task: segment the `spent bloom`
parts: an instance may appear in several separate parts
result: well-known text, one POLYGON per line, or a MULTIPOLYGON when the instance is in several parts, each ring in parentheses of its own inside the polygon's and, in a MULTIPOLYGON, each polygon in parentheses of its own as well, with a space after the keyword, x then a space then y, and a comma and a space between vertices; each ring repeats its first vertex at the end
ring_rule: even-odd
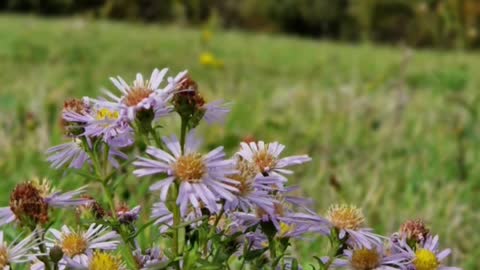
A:
POLYGON ((190 122, 191 127, 197 126, 201 119, 204 118, 208 124, 220 123, 223 122, 230 110, 229 105, 220 100, 209 103, 207 103, 198 89, 198 84, 189 76, 185 74, 183 78, 180 79, 176 85, 172 101, 175 111, 180 114, 181 117, 190 119, 191 123, 190 122))
POLYGON ((52 242, 53 242, 61 248, 64 254, 64 259, 68 258, 74 261, 79 262, 87 260, 94 250, 115 250, 120 243, 120 237, 115 231, 109 231, 108 227, 98 224, 91 224, 87 231, 74 230, 66 226, 62 226, 61 231, 54 229, 50 229, 50 232, 53 236, 52 242))
POLYGON ((168 137, 164 137, 163 140, 171 154, 154 147, 149 147, 146 152, 155 159, 140 157, 133 163, 136 167, 134 174, 140 177, 162 173, 167 174, 166 178, 157 182, 150 187, 151 190, 160 192, 160 199, 164 202, 167 198, 168 192, 172 184, 176 181, 179 185, 179 194, 176 202, 180 206, 182 213, 186 213, 187 208, 191 205, 195 208, 199 208, 201 203, 212 212, 217 212, 218 208, 217 201, 221 199, 232 200, 234 199, 232 192, 237 190, 232 184, 236 183, 227 177, 235 172, 234 162, 225 158, 225 154, 222 147, 216 148, 205 155, 199 154, 200 141, 195 138, 194 130, 187 135, 184 151, 182 151, 179 141, 175 136, 168 137))
POLYGON ((85 186, 73 191, 63 193, 54 190, 51 186, 48 180, 44 179, 41 182, 38 178, 33 180, 18 184, 11 193, 10 198, 9 206, 0 208, 0 226, 16 221, 20 222, 24 225, 46 224, 49 220, 48 215, 49 208, 65 208, 84 204, 89 201, 80 197, 85 191, 86 187, 85 186))

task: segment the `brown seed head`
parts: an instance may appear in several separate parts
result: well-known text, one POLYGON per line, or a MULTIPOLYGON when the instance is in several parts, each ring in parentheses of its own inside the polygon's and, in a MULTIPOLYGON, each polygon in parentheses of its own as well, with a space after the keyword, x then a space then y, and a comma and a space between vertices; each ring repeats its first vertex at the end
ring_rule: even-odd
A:
POLYGON ((43 197, 42 198, 41 191, 31 182, 25 182, 27 183, 18 184, 15 188, 10 197, 10 208, 20 222, 27 222, 25 225, 33 223, 34 224, 44 224, 48 222, 48 205, 43 197))
POLYGON ((263 149, 265 150, 258 151, 253 158, 254 163, 255 163, 262 174, 268 173, 271 169, 275 167, 277 163, 277 158, 276 158, 267 151, 267 149, 263 149))
POLYGON ((400 232, 401 234, 406 236, 408 240, 410 240, 414 241, 418 243, 423 242, 427 237, 430 231, 426 226, 426 225, 423 220, 419 219, 414 219, 416 220, 408 220, 404 223, 402 224, 400 228, 400 232))
POLYGON ((188 75, 180 81, 175 90, 175 93, 173 99, 173 103, 177 110, 186 106, 191 108, 198 109, 202 109, 205 103, 205 101, 198 90, 198 86, 196 82, 188 75))

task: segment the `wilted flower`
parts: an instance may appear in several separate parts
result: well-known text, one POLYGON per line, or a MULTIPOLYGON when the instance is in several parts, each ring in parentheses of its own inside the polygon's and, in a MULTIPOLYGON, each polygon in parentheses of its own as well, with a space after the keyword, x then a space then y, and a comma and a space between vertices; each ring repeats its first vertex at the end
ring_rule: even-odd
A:
POLYGON ((81 262, 87 260, 94 250, 115 250, 120 243, 120 237, 115 231, 109 231, 107 227, 98 224, 91 224, 87 231, 75 231, 64 225, 60 231, 53 229, 49 229, 54 238, 52 241, 61 248, 64 254, 64 259, 68 258, 76 262, 81 262))
POLYGON ((88 101, 84 99, 70 99, 65 101, 62 111, 62 116, 60 122, 62 127, 65 131, 66 135, 73 137, 79 135, 85 131, 81 125, 85 123, 80 123, 77 121, 72 122, 67 120, 65 116, 71 113, 82 115, 90 113, 90 105, 88 101))
POLYGON ((9 246, 4 239, 4 232, 0 230, 0 269, 10 269, 12 265, 18 263, 22 263, 30 261, 30 256, 42 255, 32 250, 40 244, 35 238, 35 232, 29 235, 19 242, 15 244, 11 243, 9 246))
POLYGON ((149 147, 146 152, 156 159, 150 159, 141 157, 133 163, 137 168, 134 172, 135 175, 140 177, 162 173, 166 173, 168 177, 152 185, 150 189, 154 191, 160 191, 160 199, 165 202, 170 187, 175 180, 179 185, 179 191, 176 203, 180 206, 182 213, 186 213, 190 204, 195 208, 199 208, 201 202, 212 212, 218 212, 218 207, 217 203, 220 199, 233 200, 234 198, 232 193, 238 190, 232 186, 235 182, 227 177, 235 173, 233 160, 225 160, 225 154, 222 147, 218 147, 205 155, 199 154, 198 149, 201 143, 195 137, 194 130, 188 134, 183 154, 179 141, 175 136, 162 138, 165 144, 172 154, 170 154, 160 149, 153 147, 149 147))
POLYGON ((287 178, 283 174, 290 174, 294 173, 290 170, 284 169, 287 167, 304 163, 311 160, 310 156, 304 155, 292 156, 281 158, 279 157, 285 146, 276 142, 266 144, 262 141, 259 142, 241 143, 241 149, 236 153, 247 161, 253 163, 257 168, 258 172, 266 176, 270 175, 272 176, 276 176, 281 180, 286 182, 287 178))
POLYGON ((78 260, 66 259, 66 264, 68 269, 89 270, 125 270, 126 268, 125 264, 120 257, 112 254, 100 251, 96 251, 86 256, 83 260, 78 260))
POLYGON ((328 210, 326 217, 329 222, 330 222, 331 226, 338 230, 338 237, 342 240, 346 240, 349 245, 353 247, 364 247, 371 249, 375 246, 381 245, 382 241, 378 235, 373 233, 371 229, 364 227, 364 222, 365 220, 362 211, 358 208, 352 205, 347 205, 332 205, 328 210))
POLYGON ((226 116, 230 112, 229 106, 221 101, 215 101, 208 104, 198 90, 198 85, 189 75, 185 75, 176 85, 172 101, 175 111, 181 115, 182 117, 190 120, 190 125, 192 128, 197 126, 201 119, 204 118, 210 124, 219 123, 223 122, 226 116))
POLYGON ((48 213, 49 207, 56 208, 64 208, 84 204, 89 200, 77 197, 83 193, 84 193, 86 186, 73 191, 63 193, 54 191, 46 179, 41 180, 35 179, 34 180, 18 184, 12 192, 10 196, 10 203, 9 207, 4 207, 0 208, 0 226, 10 223, 16 220, 25 225, 33 226, 37 224, 44 224, 48 222, 48 213))
POLYGON ((423 244, 429 235, 430 231, 422 220, 418 219, 414 220, 409 220, 404 223, 401 225, 399 233, 400 233, 401 237, 405 237, 407 241, 408 242, 423 244))

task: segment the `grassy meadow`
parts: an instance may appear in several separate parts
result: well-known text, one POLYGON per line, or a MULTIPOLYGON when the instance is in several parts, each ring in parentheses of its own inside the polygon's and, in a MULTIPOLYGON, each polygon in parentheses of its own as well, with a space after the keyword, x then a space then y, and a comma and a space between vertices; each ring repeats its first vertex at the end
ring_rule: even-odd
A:
MULTIPOLYGON (((440 235, 442 247, 452 247, 454 251, 451 263, 467 269, 480 269, 480 234, 477 226, 480 222, 480 122, 477 118, 480 107, 480 54, 464 52, 416 51, 398 47, 391 48, 365 44, 349 45, 279 36, 238 32, 214 32, 209 45, 202 43, 202 31, 171 26, 131 24, 75 19, 47 19, 0 15, 0 204, 7 205, 11 188, 19 181, 35 176, 47 176, 62 189, 80 187, 78 177, 68 174, 61 180, 62 173, 49 168, 43 153, 48 147, 63 142, 57 115, 66 97, 98 96, 102 87, 113 89, 108 77, 118 74, 131 82, 137 71, 148 74, 156 67, 170 67, 171 75, 187 68, 208 100, 223 99, 233 102, 233 108, 225 126, 200 126, 207 148, 222 143, 230 154, 234 152, 239 141, 246 137, 280 142, 286 145, 288 154, 308 153, 314 159, 311 163, 298 167, 292 180, 302 187, 302 193, 314 199, 319 212, 323 213, 331 203, 341 202, 352 203, 362 207, 370 225, 383 235, 395 231, 404 220, 410 218, 423 218, 430 224, 432 231, 440 235), (199 57, 207 49, 224 62, 224 69, 211 69, 200 64, 199 57)), ((127 180, 126 195, 132 206, 145 200, 148 184, 132 178, 127 180)), ((294 251, 308 263, 312 255, 321 255, 321 243, 312 238, 298 243, 294 251)), ((177 125, 172 123, 165 133, 176 132, 177 125)), ((101 194, 93 186, 91 194, 101 194)))

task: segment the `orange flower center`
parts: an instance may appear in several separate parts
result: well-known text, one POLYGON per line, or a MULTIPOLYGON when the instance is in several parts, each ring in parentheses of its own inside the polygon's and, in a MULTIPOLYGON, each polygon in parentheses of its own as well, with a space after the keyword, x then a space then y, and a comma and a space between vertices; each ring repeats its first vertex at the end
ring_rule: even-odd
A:
POLYGON ((153 90, 147 88, 141 87, 136 87, 131 89, 131 90, 128 94, 123 101, 124 104, 130 107, 138 105, 138 104, 146 98, 148 98, 153 91, 153 90))
POLYGON ((204 163, 202 155, 197 153, 190 154, 179 157, 173 167, 175 174, 180 181, 186 181, 192 183, 198 183, 202 181, 202 179, 206 172, 206 167, 204 163))

